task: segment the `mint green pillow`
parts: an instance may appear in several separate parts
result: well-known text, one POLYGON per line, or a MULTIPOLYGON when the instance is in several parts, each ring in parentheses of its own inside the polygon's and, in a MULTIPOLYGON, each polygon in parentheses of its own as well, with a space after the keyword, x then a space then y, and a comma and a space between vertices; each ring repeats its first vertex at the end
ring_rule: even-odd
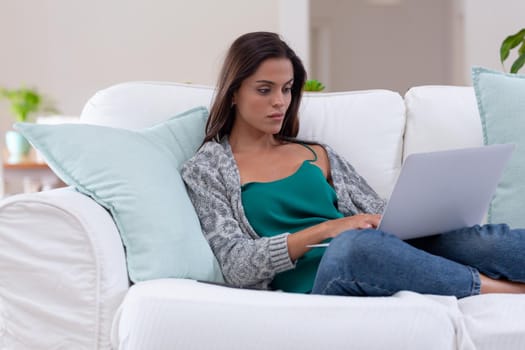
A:
POLYGON ((186 278, 218 282, 223 281, 217 262, 202 233, 199 221, 178 171, 184 162, 194 154, 202 141, 208 111, 203 107, 198 107, 150 128, 138 131, 83 124, 42 125, 22 123, 14 125, 45 158, 49 165, 64 182, 92 198, 111 213, 120 233, 125 248, 129 277, 134 282, 163 278, 186 278))
POLYGON ((523 205, 525 197, 525 75, 507 74, 475 66, 472 70, 472 77, 482 124, 485 144, 515 143, 517 147, 510 161, 505 170, 489 208, 488 223, 506 223, 515 228, 525 228, 525 216, 523 210, 523 205))

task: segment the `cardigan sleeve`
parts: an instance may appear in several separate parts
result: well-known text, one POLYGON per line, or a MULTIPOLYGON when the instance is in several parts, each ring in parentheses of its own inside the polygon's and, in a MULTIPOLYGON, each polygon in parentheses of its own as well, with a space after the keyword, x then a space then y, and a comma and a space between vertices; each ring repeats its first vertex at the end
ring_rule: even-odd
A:
POLYGON ((187 187, 188 194, 195 208, 200 221, 203 233, 216 257, 220 265, 225 281, 229 284, 239 286, 256 286, 266 289, 276 273, 291 269, 294 265, 289 256, 287 244, 288 232, 272 237, 262 237, 254 238, 249 233, 242 229, 241 216, 235 209, 235 201, 232 201, 232 193, 228 189, 224 176, 236 176, 223 167, 229 160, 223 155, 211 152, 208 146, 208 152, 200 152, 183 166, 181 174, 187 187))

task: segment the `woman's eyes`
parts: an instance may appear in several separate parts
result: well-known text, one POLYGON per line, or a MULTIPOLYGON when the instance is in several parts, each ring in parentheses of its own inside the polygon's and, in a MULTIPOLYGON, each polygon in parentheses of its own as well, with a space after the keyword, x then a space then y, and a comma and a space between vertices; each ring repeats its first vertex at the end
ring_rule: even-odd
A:
MULTIPOLYGON (((269 88, 258 88, 257 91, 262 94, 266 94, 270 93, 271 89, 269 88)), ((283 93, 287 94, 291 92, 291 87, 287 87, 283 88, 283 93)))

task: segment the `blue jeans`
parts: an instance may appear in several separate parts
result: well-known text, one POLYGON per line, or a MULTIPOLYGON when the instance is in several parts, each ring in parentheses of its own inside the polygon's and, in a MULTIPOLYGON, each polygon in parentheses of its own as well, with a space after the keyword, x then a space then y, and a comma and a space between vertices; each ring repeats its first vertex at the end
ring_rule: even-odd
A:
POLYGON ((317 273, 312 292, 314 294, 365 296, 389 296, 403 289, 426 294, 451 295, 460 298, 480 294, 480 273, 496 279, 505 279, 525 283, 525 229, 510 229, 506 224, 470 227, 438 235, 403 241, 393 235, 372 229, 346 231, 333 239, 322 258, 317 273))

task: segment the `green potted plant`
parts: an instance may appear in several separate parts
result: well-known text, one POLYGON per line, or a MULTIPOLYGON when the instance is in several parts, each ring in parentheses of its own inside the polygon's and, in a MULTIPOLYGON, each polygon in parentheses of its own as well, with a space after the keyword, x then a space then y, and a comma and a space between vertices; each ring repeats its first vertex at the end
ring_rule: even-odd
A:
POLYGON ((324 90, 326 88, 325 87, 322 83, 317 80, 313 79, 311 79, 306 81, 304 86, 303 90, 309 92, 319 92, 324 90))
POLYGON ((500 48, 500 60, 505 71, 504 62, 509 56, 511 51, 519 46, 518 51, 517 49, 518 56, 512 65, 510 72, 513 73, 517 73, 522 67, 525 63, 525 28, 523 28, 516 33, 512 35, 507 36, 503 41, 500 48))
MULTIPOLYGON (((10 104, 10 110, 17 122, 27 122, 30 114, 38 111, 41 109, 42 97, 36 89, 21 87, 22 88, 14 89, 0 88, 0 98, 6 99, 10 104)), ((9 157, 8 162, 14 163, 22 161, 27 155, 30 149, 30 146, 28 142, 22 135, 15 131, 11 130, 6 132, 6 145, 9 152, 9 157)))

